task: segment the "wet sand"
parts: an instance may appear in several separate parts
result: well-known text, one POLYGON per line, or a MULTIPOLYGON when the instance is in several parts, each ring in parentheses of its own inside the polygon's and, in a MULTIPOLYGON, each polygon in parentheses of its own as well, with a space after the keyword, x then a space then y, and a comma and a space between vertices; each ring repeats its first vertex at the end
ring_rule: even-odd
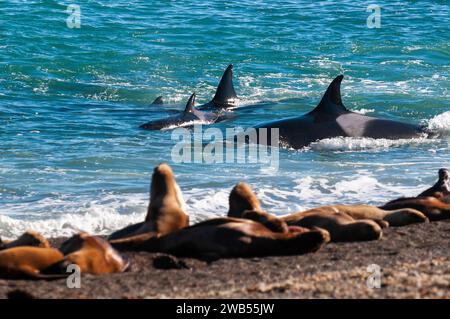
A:
MULTIPOLYGON (((49 281, 0 280, 0 298, 6 298, 9 294, 18 297, 53 298, 450 298, 450 223, 445 221, 385 229, 383 238, 378 241, 355 243, 330 243, 318 252, 301 256, 224 259, 210 263, 188 258, 177 258, 163 254, 143 253, 124 253, 131 261, 131 267, 127 273, 97 276, 82 275, 81 288, 68 289, 65 279, 49 281), (368 288, 367 279, 371 273, 366 269, 371 263, 381 266, 381 288, 368 288)), ((58 245, 63 239, 52 239, 53 245, 58 245)))

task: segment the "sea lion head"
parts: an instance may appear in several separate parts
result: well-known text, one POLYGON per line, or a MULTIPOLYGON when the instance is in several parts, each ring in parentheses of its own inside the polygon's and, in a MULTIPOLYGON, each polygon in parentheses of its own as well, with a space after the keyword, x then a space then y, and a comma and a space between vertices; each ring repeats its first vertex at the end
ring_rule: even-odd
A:
POLYGON ((16 240, 5 242, 0 241, 0 249, 4 249, 23 246, 28 246, 44 248, 50 248, 50 245, 47 239, 41 234, 37 232, 32 230, 28 230, 18 238, 16 240))
POLYGON ((242 217, 244 211, 262 211, 259 201, 248 184, 243 182, 240 182, 233 188, 230 194, 229 199, 229 206, 228 217, 242 217))
POLYGON ((79 232, 81 233, 76 234, 67 240, 62 243, 59 249, 64 255, 67 255, 73 252, 77 251, 81 249, 83 245, 85 240, 89 235, 88 233, 84 232, 79 232))
POLYGON ((450 172, 445 168, 440 168, 438 172, 439 180, 440 182, 445 183, 449 183, 450 179, 450 172))
POLYGON ((186 210, 186 206, 180 189, 176 181, 171 168, 168 164, 162 163, 155 168, 152 178, 150 192, 150 202, 145 222, 150 224, 150 230, 163 234, 172 232, 181 228, 187 227, 189 223, 189 219, 186 210))
POLYGON ((282 233, 286 233, 290 231, 290 230, 286 222, 282 220, 271 214, 265 212, 252 210, 247 210, 242 213, 242 218, 252 220, 258 222, 262 224, 269 229, 274 232, 282 233))
POLYGON ((371 220, 358 220, 354 222, 346 225, 345 224, 345 228, 347 228, 347 231, 342 233, 341 241, 358 241, 377 240, 381 239, 383 234, 382 229, 377 223, 371 220))
POLYGON ((75 264, 80 267, 81 272, 95 274, 108 273, 123 272, 129 267, 129 262, 122 257, 107 241, 101 238, 82 232, 74 236, 61 245, 60 249, 65 256, 64 260, 60 265, 61 270, 62 270, 71 264, 75 264))

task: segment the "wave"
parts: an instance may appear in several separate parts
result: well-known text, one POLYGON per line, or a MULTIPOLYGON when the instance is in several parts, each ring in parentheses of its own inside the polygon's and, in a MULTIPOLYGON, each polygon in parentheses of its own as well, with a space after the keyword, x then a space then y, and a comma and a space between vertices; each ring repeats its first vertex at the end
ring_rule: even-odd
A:
POLYGON ((317 151, 352 151, 375 150, 382 150, 397 147, 417 145, 428 144, 433 144, 438 141, 435 139, 428 139, 425 137, 421 138, 403 139, 394 140, 390 139, 380 139, 361 137, 335 137, 333 138, 328 138, 320 140, 311 144, 308 148, 317 151))
POLYGON ((429 129, 438 133, 441 135, 446 136, 450 136, 450 111, 449 111, 442 113, 435 116, 428 121, 428 127, 429 129))
MULTIPOLYGON (((47 237, 65 237, 70 236, 79 231, 85 231, 98 235, 106 235, 125 226, 144 220, 148 202, 148 194, 144 193, 139 194, 117 195, 109 194, 100 200, 94 200, 87 197, 68 199, 52 199, 48 198, 34 203, 28 212, 27 204, 18 205, 0 210, 0 233, 3 238, 12 239, 29 229, 37 230, 47 237), (41 216, 45 210, 49 216, 41 216), (18 212, 22 212, 24 216, 17 216, 18 212)), ((416 194, 427 185, 412 186, 394 185, 381 182, 375 177, 367 173, 358 172, 357 176, 338 177, 334 176, 307 176, 293 180, 293 185, 275 188, 269 185, 252 185, 255 193, 261 201, 263 209, 278 215, 283 215, 324 205, 330 205, 338 203, 347 204, 363 203, 368 204, 380 204, 392 198, 416 194)), ((225 216, 228 209, 228 197, 232 186, 218 189, 195 188, 183 191, 191 224, 215 217, 225 216)))
POLYGON ((82 231, 100 235, 105 235, 129 224, 143 221, 146 211, 147 199, 147 195, 143 194, 134 194, 126 196, 109 194, 99 199, 93 200, 87 197, 71 198, 47 198, 31 203, 16 204, 12 206, 4 205, 0 211, 0 233, 3 238, 15 238, 27 230, 32 229, 40 232, 46 237, 70 236, 77 232, 82 231))
MULTIPOLYGON (((424 145, 434 144, 440 140, 436 138, 429 138, 425 137, 406 139, 399 139, 395 140, 382 138, 380 139, 361 137, 338 137, 322 139, 311 144, 306 150, 327 151, 351 151, 374 150, 381 150, 398 147, 424 145)), ((437 115, 427 121, 427 126, 429 130, 438 133, 440 138, 444 138, 450 136, 450 111, 448 111, 437 115)), ((359 114, 361 111, 370 112, 372 111, 363 109, 358 111, 359 114)))

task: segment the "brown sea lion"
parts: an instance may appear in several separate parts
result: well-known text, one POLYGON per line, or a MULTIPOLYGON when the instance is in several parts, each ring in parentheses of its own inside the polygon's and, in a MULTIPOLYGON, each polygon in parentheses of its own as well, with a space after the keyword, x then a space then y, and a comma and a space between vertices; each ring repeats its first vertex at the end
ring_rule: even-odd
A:
POLYGON ((373 220, 379 224, 383 228, 386 226, 390 226, 395 227, 408 225, 410 224, 427 222, 428 220, 426 216, 418 210, 407 208, 400 209, 391 211, 383 210, 377 207, 368 205, 334 205, 330 206, 325 206, 337 212, 344 213, 356 220, 367 219, 373 220), (383 221, 387 223, 384 226, 382 223, 383 221))
POLYGON ((329 233, 323 230, 306 230, 302 228, 292 227, 289 232, 285 233, 274 232, 258 222, 239 218, 216 218, 188 227, 160 237, 151 236, 151 234, 141 234, 132 239, 128 238, 115 240, 111 242, 113 246, 121 250, 131 250, 168 253, 176 256, 206 259, 216 259, 220 258, 302 254, 316 251, 329 241, 329 233))
POLYGON ((25 246, 37 247, 46 248, 50 248, 50 245, 47 239, 39 233, 31 230, 29 230, 23 234, 18 238, 16 240, 10 241, 1 241, 0 239, 0 250, 16 247, 25 246))
POLYGON ((389 202, 378 208, 385 210, 394 210, 407 208, 411 208, 419 211, 423 213, 430 221, 434 221, 448 219, 450 218, 450 204, 445 203, 441 200, 434 197, 411 197, 409 198, 399 198, 395 200, 389 202))
POLYGON ((242 217, 243 211, 262 211, 261 206, 259 201, 248 184, 243 182, 241 182, 234 186, 229 196, 229 206, 228 217, 242 217))
POLYGON ((129 267, 129 262, 122 257, 107 241, 101 238, 89 235, 89 234, 82 232, 72 237, 63 243, 60 248, 60 251, 65 255, 61 261, 52 267, 47 269, 45 273, 66 273, 67 267, 71 264, 76 264, 82 273, 97 274, 124 272, 129 267))
POLYGON ((337 211, 328 207, 318 207, 310 210, 280 217, 290 226, 299 226, 309 228, 317 227, 327 230, 330 234, 332 242, 343 242, 360 241, 377 240, 382 237, 382 230, 378 223, 372 220, 365 219, 357 220, 346 214, 337 211))
POLYGON ((450 195, 446 195, 448 196, 445 196, 441 198, 439 198, 440 201, 446 204, 450 204, 450 195))
POLYGON ((432 197, 441 198, 450 195, 450 174, 448 170, 444 168, 441 168, 438 172, 438 181, 430 188, 429 188, 418 195, 417 197, 425 197, 432 196, 432 197))
POLYGON ((188 226, 189 222, 189 218, 185 211, 185 203, 180 189, 176 181, 171 168, 168 164, 163 163, 156 167, 153 174, 151 186, 151 197, 145 222, 149 224, 150 230, 158 233, 162 235, 170 233, 174 231, 188 226))
POLYGON ((50 266, 60 261, 65 257, 63 255, 59 250, 51 248, 44 248, 36 247, 22 246, 7 249, 0 251, 0 277, 5 278, 48 278, 48 276, 43 275, 42 271, 46 269, 50 266))
POLYGON ((229 198, 229 206, 228 217, 232 217, 250 219, 261 223, 271 230, 277 232, 288 232, 288 228, 287 224, 274 215, 268 213, 262 210, 259 201, 248 184, 240 182, 231 190, 229 198))
POLYGON ((185 205, 181 191, 176 181, 172 171, 168 164, 163 163, 155 168, 152 178, 150 190, 150 201, 146 218, 144 222, 128 226, 110 235, 109 240, 133 236, 138 234, 151 232, 155 235, 163 235, 188 226, 189 224, 189 218, 185 210, 185 205))

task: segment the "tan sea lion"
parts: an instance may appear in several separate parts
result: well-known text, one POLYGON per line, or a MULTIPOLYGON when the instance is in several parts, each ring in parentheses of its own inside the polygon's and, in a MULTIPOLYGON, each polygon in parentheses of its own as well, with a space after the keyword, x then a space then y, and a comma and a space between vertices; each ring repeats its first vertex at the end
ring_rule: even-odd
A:
POLYGON ((334 205, 330 206, 325 206, 337 212, 344 213, 356 220, 367 219, 373 220, 381 226, 390 226, 395 227, 408 225, 410 224, 427 222, 428 220, 426 216, 418 210, 407 208, 399 209, 390 211, 384 210, 374 206, 366 205, 334 205), (380 224, 380 220, 387 223, 384 225, 380 224))
POLYGON ((418 197, 426 197, 430 196, 438 198, 441 198, 450 195, 450 174, 448 170, 444 168, 441 168, 438 172, 438 180, 432 187, 427 189, 417 196, 418 197))
POLYGON ((176 181, 172 171, 168 164, 163 163, 157 166, 154 170, 151 183, 150 192, 150 201, 146 218, 144 222, 128 226, 110 235, 109 240, 133 236, 138 234, 151 232, 155 235, 163 235, 188 226, 189 224, 189 218, 185 210, 185 205, 181 191, 176 181))
POLYGON ((10 241, 1 241, 0 239, 0 250, 16 247, 24 246, 28 246, 46 248, 50 248, 50 245, 47 239, 39 233, 35 231, 29 230, 23 234, 18 238, 16 240, 10 241))
POLYGON ((299 226, 309 228, 317 227, 327 230, 330 234, 332 242, 343 242, 360 241, 377 240, 382 237, 382 230, 378 223, 372 220, 365 219, 357 220, 346 214, 337 211, 328 207, 318 207, 310 210, 280 217, 290 226, 299 226))
POLYGON ((209 259, 236 257, 242 257, 302 254, 315 251, 329 241, 329 233, 323 230, 306 230, 302 228, 292 227, 289 232, 285 233, 274 232, 258 222, 250 220, 228 217, 230 218, 219 218, 208 220, 163 236, 157 237, 146 234, 137 235, 134 239, 128 238, 111 241, 113 246, 122 250, 131 250, 168 253, 176 256, 209 259))
POLYGON ((61 245, 60 250, 64 255, 63 260, 46 270, 46 273, 66 273, 68 265, 75 264, 79 267, 82 273, 97 274, 124 272, 129 267, 129 262, 122 257, 107 241, 95 236, 82 232, 70 238, 61 245))
POLYGON ((229 200, 229 206, 228 217, 233 217, 249 219, 262 223, 271 230, 277 232, 288 232, 288 228, 287 224, 274 215, 268 213, 262 210, 259 201, 248 184, 241 182, 234 186, 230 193, 229 200))
POLYGON ((0 277, 5 278, 48 278, 48 276, 43 275, 42 272, 50 266, 60 261, 65 257, 63 255, 59 250, 51 248, 44 248, 36 247, 22 246, 7 249, 0 251, 0 277))
POLYGON ((158 233, 162 235, 170 233, 174 231, 188 226, 189 222, 189 218, 185 211, 185 203, 180 189, 176 181, 171 168, 168 164, 163 163, 156 167, 153 174, 151 186, 151 197, 145 222, 149 224, 150 230, 158 233))
POLYGON ((386 210, 394 210, 407 208, 411 208, 419 211, 423 213, 430 221, 434 221, 448 219, 450 218, 450 205, 441 200, 434 197, 412 197, 408 198, 399 198, 395 200, 389 202, 378 208, 386 210))
MULTIPOLYGON (((355 220, 373 220, 382 228, 388 227, 390 221, 393 226, 407 225, 411 223, 427 221, 427 219, 421 212, 410 209, 406 209, 393 212, 384 211, 374 206, 362 205, 347 206, 341 205, 329 206, 319 207, 321 216, 328 215, 326 218, 337 219, 337 222, 347 224, 355 222, 355 220), (336 215, 335 213, 350 215, 351 219, 345 216, 336 215)), ((233 189, 230 194, 229 201, 230 209, 228 215, 230 217, 238 217, 250 219, 263 223, 267 227, 274 231, 283 232, 287 231, 286 219, 282 220, 278 217, 262 211, 260 203, 248 184, 244 183, 239 183, 233 189)), ((352 226, 362 228, 362 226, 368 227, 372 230, 367 234, 369 239, 379 238, 378 228, 372 229, 373 224, 367 225, 368 224, 357 224, 352 226)), ((340 238, 347 238, 345 231, 343 236, 340 232, 334 232, 335 236, 332 235, 332 239, 339 240, 354 240, 352 239, 337 239, 340 238)), ((310 228, 319 225, 308 224, 310 228)), ((295 225, 306 226, 306 224, 296 224, 295 225)), ((306 223, 310 218, 301 223, 306 223)), ((352 235, 352 231, 347 234, 352 235)), ((327 225, 332 225, 328 222, 327 225)))
POLYGON ((262 211, 261 206, 259 201, 248 184, 243 182, 241 182, 234 186, 229 196, 229 206, 228 217, 241 217, 244 211, 262 211))

